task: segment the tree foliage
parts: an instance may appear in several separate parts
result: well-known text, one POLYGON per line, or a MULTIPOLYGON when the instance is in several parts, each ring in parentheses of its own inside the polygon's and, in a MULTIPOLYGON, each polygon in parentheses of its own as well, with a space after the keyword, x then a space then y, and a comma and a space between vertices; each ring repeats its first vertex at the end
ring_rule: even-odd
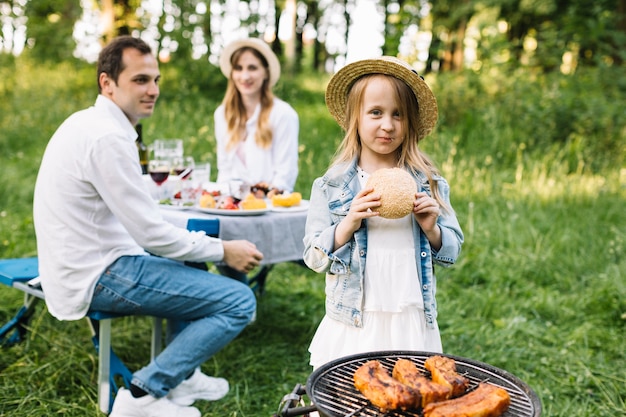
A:
POLYGON ((571 1, 559 0, 494 0, 493 5, 500 5, 499 18, 508 23, 507 39, 509 43, 508 48, 516 61, 521 61, 527 53, 524 49, 524 42, 530 38, 536 42, 535 52, 528 63, 547 71, 558 69, 564 54, 571 53, 580 65, 595 66, 611 63, 621 64, 623 60, 623 50, 626 33, 623 27, 625 0, 575 0, 571 1))
MULTIPOLYGON (((317 71, 329 69, 329 61, 345 62, 347 52, 346 47, 354 21, 353 14, 365 3, 360 0, 342 0, 338 2, 327 0, 238 0, 162 0, 160 11, 147 7, 148 2, 140 0, 93 0, 89 3, 72 0, 0 0, 0 18, 3 23, 3 31, 0 35, 0 52, 11 52, 16 33, 25 25, 27 29, 26 47, 34 57, 43 61, 69 59, 72 55, 75 41, 72 36, 73 27, 81 17, 83 5, 88 4, 99 15, 100 42, 104 43, 117 34, 132 33, 152 38, 164 63, 175 60, 177 64, 185 65, 195 60, 214 60, 226 39, 234 34, 265 37, 289 69, 300 70, 306 65, 317 71), (279 39, 279 29, 289 34, 279 39)), ((505 63, 512 68, 524 66, 546 72, 562 70, 565 64, 572 72, 578 64, 586 67, 622 65, 626 48, 626 0, 372 0, 382 23, 384 43, 379 47, 383 54, 398 55, 403 44, 406 58, 422 61, 426 71, 457 71, 505 63), (427 58, 419 54, 416 33, 430 35, 427 58)))
POLYGON ((72 36, 73 27, 83 11, 78 1, 56 0, 39 0, 26 2, 25 14, 28 18, 27 31, 29 39, 29 49, 34 58, 44 61, 57 62, 72 59, 75 45, 72 36))

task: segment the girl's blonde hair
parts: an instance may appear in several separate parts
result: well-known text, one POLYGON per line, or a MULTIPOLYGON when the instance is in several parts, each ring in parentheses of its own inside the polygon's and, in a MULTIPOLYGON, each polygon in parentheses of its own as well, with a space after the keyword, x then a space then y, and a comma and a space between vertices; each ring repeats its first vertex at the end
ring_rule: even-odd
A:
MULTIPOLYGON (((249 51, 255 55, 261 62, 268 74, 268 79, 264 80, 261 90, 261 109, 257 124, 257 128, 255 134, 255 140, 259 147, 267 149, 271 145, 273 134, 269 121, 269 117, 273 106, 274 96, 269 84, 269 66, 267 61, 264 56, 255 49, 250 47, 242 47, 233 53, 230 59, 233 69, 244 51, 249 51)), ((227 150, 234 149, 241 142, 245 140, 245 127, 247 119, 246 111, 240 93, 235 86, 231 74, 229 78, 225 95, 222 103, 224 106, 225 117, 227 125, 227 132, 229 139, 226 145, 227 150)))
POLYGON ((432 196, 444 211, 450 209, 439 192, 435 175, 439 175, 439 171, 432 160, 418 148, 419 141, 418 136, 420 120, 419 115, 419 104, 414 93, 406 83, 392 76, 377 73, 366 75, 358 79, 349 90, 346 106, 346 133, 333 159, 333 164, 352 161, 359 156, 362 150, 362 144, 358 132, 358 127, 363 103, 364 92, 370 80, 375 77, 384 77, 389 83, 396 100, 396 106, 401 110, 403 129, 406 134, 401 146, 397 150, 396 159, 397 167, 406 168, 413 172, 419 171, 426 175, 429 183, 432 196))

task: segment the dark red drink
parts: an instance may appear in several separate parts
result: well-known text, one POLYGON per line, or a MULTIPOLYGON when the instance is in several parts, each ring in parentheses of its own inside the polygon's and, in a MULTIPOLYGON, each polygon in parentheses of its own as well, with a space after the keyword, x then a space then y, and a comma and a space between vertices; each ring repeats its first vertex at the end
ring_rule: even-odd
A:
POLYGON ((156 184, 160 186, 162 183, 166 181, 169 175, 169 171, 150 171, 150 175, 152 179, 156 184))
MULTIPOLYGON (((177 176, 183 173, 186 169, 187 168, 177 168, 174 170, 177 176)), ((184 179, 183 180, 188 178, 192 172, 194 170, 190 169, 185 176, 180 179, 184 179)))

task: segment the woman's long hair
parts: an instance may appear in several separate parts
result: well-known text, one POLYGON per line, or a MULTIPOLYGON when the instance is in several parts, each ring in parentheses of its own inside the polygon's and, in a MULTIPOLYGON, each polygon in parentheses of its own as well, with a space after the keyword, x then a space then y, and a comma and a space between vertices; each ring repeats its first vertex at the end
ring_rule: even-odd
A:
MULTIPOLYGON (((242 47, 233 53, 230 60, 233 69, 244 51, 249 51, 255 55, 261 62, 268 74, 268 79, 264 80, 261 90, 261 109, 258 120, 255 136, 255 140, 259 147, 268 149, 271 145, 273 134, 269 121, 269 116, 273 106, 274 96, 269 86, 269 66, 267 61, 262 54, 255 49, 250 47, 242 47)), ((244 141, 246 136, 246 126, 247 116, 241 95, 235 86, 231 73, 223 101, 226 122, 227 124, 227 132, 229 139, 226 145, 226 149, 229 150, 236 148, 240 142, 244 141)))
POLYGON ((434 175, 439 175, 439 171, 432 160, 418 148, 418 134, 420 121, 419 116, 419 104, 414 93, 406 83, 394 77, 381 74, 369 74, 360 78, 354 83, 349 92, 346 107, 346 133, 333 159, 332 165, 351 161, 359 156, 362 150, 362 144, 358 132, 358 128, 365 90, 370 80, 375 77, 383 77, 390 85, 390 90, 394 92, 397 107, 401 110, 403 129, 406 135, 401 146, 397 149, 396 159, 397 167, 409 169, 414 172, 419 171, 427 176, 432 196, 444 211, 450 209, 440 195, 434 175))

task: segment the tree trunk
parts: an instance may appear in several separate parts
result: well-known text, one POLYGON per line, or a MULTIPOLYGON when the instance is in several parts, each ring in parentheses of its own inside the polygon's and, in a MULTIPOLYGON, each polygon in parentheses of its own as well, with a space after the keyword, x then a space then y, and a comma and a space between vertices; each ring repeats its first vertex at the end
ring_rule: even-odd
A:
POLYGON ((323 71, 324 56, 323 58, 324 50, 323 44, 319 41, 320 33, 319 23, 320 17, 319 7, 317 1, 309 1, 307 9, 307 23, 310 23, 314 28, 316 35, 313 41, 313 47, 311 67, 314 71, 323 71))
POLYGON ((288 71, 293 72, 296 53, 296 0, 286 0, 284 13, 289 25, 289 31, 290 33, 285 43, 285 50, 286 66, 288 71))
MULTIPOLYGON (((452 69, 452 57, 453 43, 450 39, 445 42, 442 42, 442 49, 440 67, 440 71, 447 72, 452 69)), ((448 34, 448 38, 452 38, 450 34, 448 34)))
POLYGON ((202 23, 202 29, 206 45, 210 46, 209 47, 208 55, 210 55, 210 47, 212 41, 211 15, 211 2, 206 2, 207 9, 206 13, 203 18, 202 23))
POLYGON ((389 18, 389 0, 383 0, 383 10, 384 18, 383 31, 384 29, 383 37, 384 41, 382 47, 382 55, 389 55, 389 50, 387 41, 388 37, 387 35, 388 33, 388 25, 390 25, 389 18))
POLYGON ((464 40, 466 32, 467 26, 467 19, 462 19, 457 28, 454 39, 452 45, 451 69, 454 71, 458 71, 462 70, 464 63, 464 40))
MULTIPOLYGON (((616 29, 622 36, 626 36, 626 0, 618 0, 617 7, 617 16, 616 29)), ((621 66, 623 64, 623 60, 620 49, 619 45, 614 45, 614 51, 612 55, 614 62, 617 66, 621 66)))
POLYGON ((281 15, 281 11, 280 7, 279 2, 275 2, 275 12, 274 14, 275 18, 275 22, 274 22, 276 30, 276 35, 272 43, 272 49, 278 57, 282 56, 282 47, 280 39, 278 37, 278 32, 280 23, 281 15))
POLYGON ((344 38, 345 45, 348 45, 349 38, 349 34, 351 22, 351 17, 349 12, 348 11, 348 4, 350 0, 344 0, 343 3, 344 7, 344 11, 345 27, 346 28, 345 33, 345 40, 344 38))
POLYGON ((102 0, 102 3, 100 17, 101 26, 103 31, 104 43, 108 43, 116 35, 115 26, 114 0, 102 0))

